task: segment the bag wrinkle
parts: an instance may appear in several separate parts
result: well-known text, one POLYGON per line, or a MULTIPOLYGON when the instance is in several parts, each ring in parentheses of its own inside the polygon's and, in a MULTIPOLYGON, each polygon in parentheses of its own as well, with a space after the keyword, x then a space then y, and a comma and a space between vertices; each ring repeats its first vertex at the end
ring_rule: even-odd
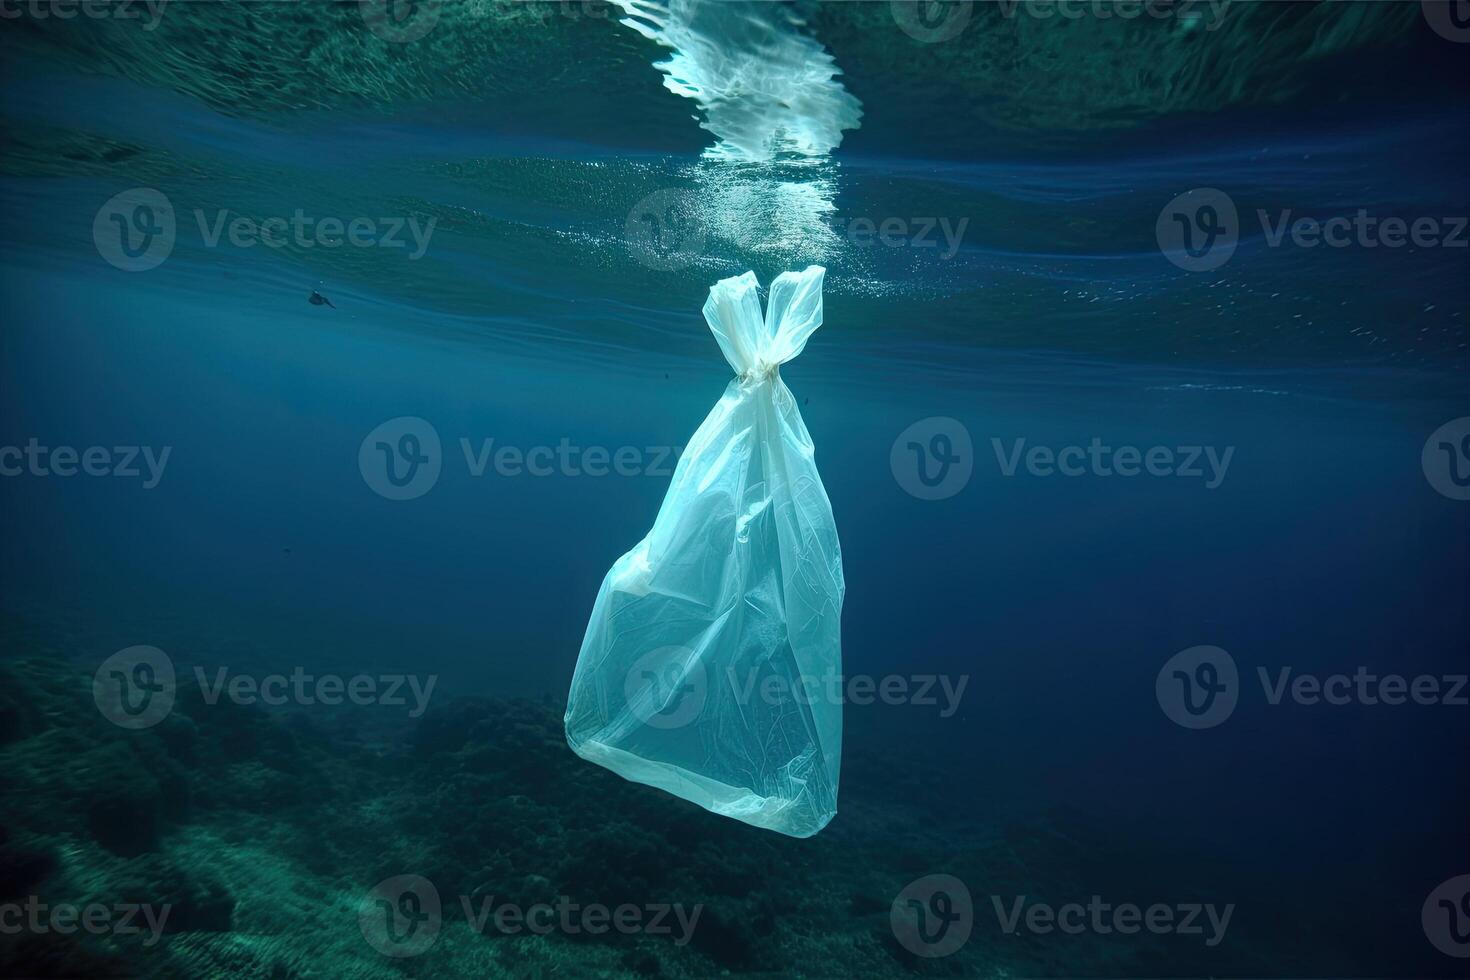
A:
POLYGON ((689 441, 650 532, 611 567, 594 604, 569 694, 565 733, 574 752, 629 779, 661 789, 722 815, 800 838, 818 833, 836 814, 842 735, 841 703, 821 699, 823 678, 841 673, 840 614, 845 589, 836 525, 815 463, 812 439, 778 368, 800 354, 822 321, 822 267, 778 275, 761 310, 759 283, 751 272, 715 283, 702 312, 735 377, 689 441))

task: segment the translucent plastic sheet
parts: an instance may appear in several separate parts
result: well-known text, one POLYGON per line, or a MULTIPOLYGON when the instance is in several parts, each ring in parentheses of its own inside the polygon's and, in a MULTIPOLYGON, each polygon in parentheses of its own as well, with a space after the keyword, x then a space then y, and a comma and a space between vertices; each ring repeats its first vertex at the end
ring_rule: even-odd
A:
POLYGON ((598 593, 572 681, 566 718, 567 741, 578 754, 631 780, 655 786, 725 816, 801 838, 816 834, 836 813, 842 727, 840 700, 824 693, 841 671, 840 618, 844 584, 836 526, 797 403, 779 375, 778 366, 796 357, 822 321, 822 266, 777 277, 763 318, 754 273, 719 281, 711 290, 704 315, 736 377, 689 442, 650 533, 611 567, 598 593))

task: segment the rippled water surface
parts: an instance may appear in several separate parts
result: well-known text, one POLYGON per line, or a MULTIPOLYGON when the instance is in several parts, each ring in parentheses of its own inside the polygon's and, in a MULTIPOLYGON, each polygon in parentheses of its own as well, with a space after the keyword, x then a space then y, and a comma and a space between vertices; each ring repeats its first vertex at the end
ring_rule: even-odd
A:
POLYGON ((1450 694, 1465 673, 1470 541, 1470 247, 1463 3, 596 2, 199 0, 73 5, 0 3, 0 772, 0 903, 147 904, 176 910, 156 940, 30 926, 0 937, 0 974, 19 976, 1463 977, 1464 712, 1450 694), (751 270, 764 282, 815 263, 826 268, 824 325, 783 373, 810 431, 843 548, 843 673, 899 694, 846 693, 839 816, 811 841, 780 839, 615 778, 567 751, 560 713, 599 582, 654 522, 680 452, 730 378, 700 310, 713 282, 751 270), (465 911, 484 901, 703 909, 690 934, 478 931, 465 911), (1231 908, 1212 932, 1038 929, 1013 903, 1086 904, 1231 908), (179 678, 177 704, 144 730, 108 716, 117 653, 155 647, 179 678), (239 702, 217 680, 400 678, 405 700, 239 702), (375 890, 406 875, 432 883, 443 907, 431 919, 375 890), (959 907, 971 931, 951 945, 914 918, 959 907), (1420 686, 1399 704, 1361 674, 1420 686), (419 921, 439 929, 426 947, 396 944, 419 921), (1216 688, 1223 717, 1180 699, 1216 688))

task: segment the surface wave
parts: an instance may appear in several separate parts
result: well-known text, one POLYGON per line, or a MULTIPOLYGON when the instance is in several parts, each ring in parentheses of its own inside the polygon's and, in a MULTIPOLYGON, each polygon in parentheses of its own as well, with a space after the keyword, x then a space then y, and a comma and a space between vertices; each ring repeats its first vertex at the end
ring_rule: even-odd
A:
POLYGON ((790 157, 823 158, 841 143, 844 131, 858 128, 862 113, 860 102, 837 80, 840 70, 824 47, 805 32, 803 23, 786 7, 770 3, 696 3, 691 0, 614 0, 626 14, 621 23, 674 52, 654 66, 664 73, 664 87, 695 102, 703 114, 701 126, 715 135, 716 143, 704 152, 708 158, 758 163, 790 157))

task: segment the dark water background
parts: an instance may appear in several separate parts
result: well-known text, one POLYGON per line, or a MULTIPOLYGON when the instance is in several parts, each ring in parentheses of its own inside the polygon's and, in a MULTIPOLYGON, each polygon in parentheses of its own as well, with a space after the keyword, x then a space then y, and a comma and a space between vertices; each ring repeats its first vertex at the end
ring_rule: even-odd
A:
MULTIPOLYGON (((668 476, 472 475, 459 445, 679 447, 728 380, 697 308, 715 278, 820 261, 829 266, 826 324, 784 376, 803 406, 841 535, 847 584, 843 655, 847 674, 968 677, 955 714, 919 704, 848 706, 843 791, 921 827, 1065 819, 1103 849, 1078 898, 1236 903, 1233 935, 1255 958, 1190 947, 1161 964, 1098 965, 1053 936, 1048 976, 1132 972, 1453 976, 1466 969, 1425 942, 1419 907, 1436 884, 1467 871, 1466 706, 1268 704, 1256 670, 1444 676, 1467 672, 1470 505, 1434 491, 1419 458, 1431 431, 1469 413, 1466 249, 1270 248, 1252 213, 1466 215, 1465 45, 1437 35, 1417 17, 1327 56, 1275 65, 1284 96, 1157 113, 1123 128, 1014 129, 973 109, 996 97, 983 76, 949 75, 928 88, 876 69, 904 35, 828 41, 865 116, 832 158, 775 176, 798 187, 829 181, 830 207, 781 246, 763 245, 763 219, 726 199, 697 260, 671 272, 646 267, 625 241, 628 208, 664 186, 706 193, 748 173, 758 197, 772 176, 697 159, 710 140, 649 66, 651 48, 611 20, 579 19, 552 40, 479 52, 491 92, 422 93, 296 108, 202 95, 180 75, 86 63, 96 24, 7 23, 0 242, 0 445, 172 446, 159 486, 108 477, 0 479, 7 655, 62 654, 84 673, 121 647, 149 643, 186 669, 437 674, 436 703, 461 695, 564 697, 592 598, 609 564, 648 530, 668 476), (422 261, 384 250, 204 248, 191 210, 266 218, 303 208, 314 214, 439 216, 422 261), (1003 476, 991 441, 1084 446, 1095 436, 1112 445, 1234 447, 1225 479, 1003 476), (1165 260, 1153 231, 1161 207, 1194 186, 1225 189, 1247 220, 1239 250, 1221 270, 1191 274, 1165 260), (102 202, 131 186, 161 189, 179 213, 178 244, 161 268, 126 274, 100 259, 91 228, 102 202), (1193 732, 1168 720, 1154 680, 1171 655, 1203 643, 1227 649, 1240 668, 1239 706, 1223 725, 1193 732), (362 439, 385 419, 428 419, 443 440, 442 476, 425 496, 396 502, 374 493, 357 462, 362 439), (973 477, 955 496, 929 502, 906 492, 889 455, 904 428, 931 416, 958 419, 973 439, 973 477), (854 217, 969 219, 959 252, 857 243, 843 231, 854 217)), ((968 875, 978 911, 994 931, 985 882, 968 875)), ((371 708, 390 745, 408 722, 371 708)))

